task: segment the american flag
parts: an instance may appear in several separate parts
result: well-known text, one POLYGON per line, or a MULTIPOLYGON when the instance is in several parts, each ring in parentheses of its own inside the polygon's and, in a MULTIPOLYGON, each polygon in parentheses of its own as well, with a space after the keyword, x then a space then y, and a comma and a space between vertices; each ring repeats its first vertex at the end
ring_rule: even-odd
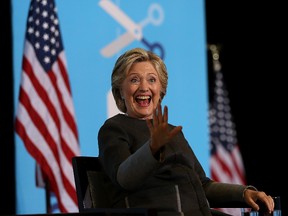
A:
MULTIPOLYGON (((230 103, 227 89, 226 89, 223 77, 221 70, 216 70, 218 71, 214 71, 216 76, 215 81, 214 94, 213 101, 210 105, 209 115, 210 125, 210 137, 211 141, 210 145, 211 149, 210 166, 211 174, 211 178, 216 181, 220 182, 242 184, 246 184, 245 176, 245 172, 241 154, 238 144, 236 131, 235 126, 231 113, 230 103)), ((241 215, 240 209, 218 209, 224 212, 229 213, 233 215, 241 215)))
POLYGON ((22 140, 27 150, 40 166, 49 182, 51 190, 57 198, 59 210, 62 212, 78 212, 77 198, 71 161, 72 157, 80 154, 77 129, 74 109, 68 75, 65 55, 61 37, 58 18, 54 0, 31 0, 27 22, 27 27, 24 44, 24 52, 22 62, 22 69, 21 82, 19 94, 19 102, 15 120, 15 130, 22 140))

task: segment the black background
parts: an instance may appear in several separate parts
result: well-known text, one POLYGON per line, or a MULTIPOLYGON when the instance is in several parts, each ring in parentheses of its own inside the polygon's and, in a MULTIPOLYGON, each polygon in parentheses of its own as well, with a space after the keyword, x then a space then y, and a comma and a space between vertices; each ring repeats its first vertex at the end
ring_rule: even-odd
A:
MULTIPOLYGON (((278 2, 253 3, 253 1, 232 1, 206 0, 207 43, 212 44, 217 44, 221 47, 220 58, 224 78, 228 89, 232 113, 235 121, 239 144, 244 162, 248 183, 273 196, 280 195, 283 213, 284 216, 287 215, 287 188, 284 175, 287 170, 287 165, 288 161, 286 153, 287 135, 286 114, 287 86, 286 82, 287 62, 287 53, 284 48, 287 38, 284 41, 284 33, 287 22, 284 18, 284 5, 278 2)), ((209 70, 209 86, 210 100, 212 95, 211 88, 213 81, 213 75, 211 70, 209 70)))
MULTIPOLYGON (((287 143, 286 121, 287 111, 286 107, 287 93, 286 81, 287 71, 287 51, 286 47, 287 39, 284 34, 288 19, 284 17, 286 13, 284 3, 265 1, 267 2, 206 0, 207 44, 216 44, 221 46, 220 60, 222 64, 222 69, 229 94, 230 103, 238 135, 238 139, 244 162, 247 178, 247 182, 273 196, 281 195, 283 216, 287 215, 287 188, 284 175, 287 169, 287 154, 284 148, 287 143)), ((0 167, 1 173, 0 214, 15 214, 16 205, 15 186, 15 154, 13 122, 14 105, 13 100, 13 83, 11 11, 10 0, 1 1, 1 33, 0 48, 1 52, 0 95, 0 167)), ((211 89, 212 73, 209 69, 209 88, 211 89)))

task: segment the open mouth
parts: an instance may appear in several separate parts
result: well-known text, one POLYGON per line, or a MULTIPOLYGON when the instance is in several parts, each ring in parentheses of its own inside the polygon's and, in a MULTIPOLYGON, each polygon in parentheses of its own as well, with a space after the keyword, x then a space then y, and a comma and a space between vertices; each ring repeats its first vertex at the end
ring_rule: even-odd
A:
POLYGON ((151 100, 151 96, 137 96, 135 99, 135 100, 137 103, 138 104, 141 106, 149 106, 151 100))

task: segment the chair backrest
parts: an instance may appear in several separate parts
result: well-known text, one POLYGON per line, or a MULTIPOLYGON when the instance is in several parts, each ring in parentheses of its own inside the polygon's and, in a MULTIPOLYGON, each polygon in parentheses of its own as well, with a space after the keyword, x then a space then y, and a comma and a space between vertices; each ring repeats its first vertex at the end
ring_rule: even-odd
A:
POLYGON ((83 212, 84 209, 87 208, 91 207, 91 199, 90 197, 86 197, 86 202, 85 200, 85 196, 87 196, 89 190, 88 186, 89 184, 88 180, 87 171, 92 170, 96 170, 97 168, 97 159, 93 157, 83 157, 78 156, 72 158, 72 163, 74 175, 75 184, 78 202, 78 204, 79 212, 83 212))
POLYGON ((85 209, 94 208, 111 208, 111 195, 113 195, 113 187, 111 182, 107 175, 103 171, 98 157, 81 156, 77 156, 72 158, 72 163, 73 167, 74 175, 76 190, 78 201, 79 212, 83 212, 85 209))
POLYGON ((112 197, 116 192, 115 187, 110 180, 103 170, 100 162, 98 157, 86 156, 77 156, 72 158, 72 163, 74 174, 75 183, 78 202, 79 212, 90 212, 94 215, 111 215, 140 216, 156 216, 156 212, 154 209, 140 208, 123 208, 121 209, 112 207, 112 197))

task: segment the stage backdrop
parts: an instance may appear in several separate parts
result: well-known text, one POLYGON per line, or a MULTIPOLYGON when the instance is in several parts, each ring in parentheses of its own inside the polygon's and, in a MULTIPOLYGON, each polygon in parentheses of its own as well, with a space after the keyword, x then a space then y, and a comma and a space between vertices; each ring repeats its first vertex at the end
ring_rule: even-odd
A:
MULTIPOLYGON (((141 47, 155 51, 165 60, 169 73, 168 92, 162 104, 169 106, 169 122, 176 125, 182 125, 184 133, 209 176, 209 148, 208 111, 206 43, 204 0, 182 0, 172 1, 160 0, 156 1, 151 0, 141 1, 126 0, 108 1, 113 5, 101 4, 99 0, 56 0, 60 25, 64 47, 67 59, 67 64, 75 109, 80 142, 81 155, 98 156, 97 133, 99 128, 107 118, 119 112, 115 107, 110 90, 110 77, 112 68, 117 57, 126 50, 135 47, 141 47), (131 20, 142 28, 134 35, 128 35, 126 30, 121 24, 121 17, 114 17, 110 14, 117 14, 112 6, 115 6, 131 18, 131 20)), ((16 143, 17 206, 17 214, 38 213, 45 213, 45 196, 44 189, 35 188, 35 161, 28 153, 19 137, 15 135, 16 143)), ((12 0, 13 16, 15 97, 15 104, 18 105, 18 99, 26 22, 29 4, 29 0, 12 0)))

